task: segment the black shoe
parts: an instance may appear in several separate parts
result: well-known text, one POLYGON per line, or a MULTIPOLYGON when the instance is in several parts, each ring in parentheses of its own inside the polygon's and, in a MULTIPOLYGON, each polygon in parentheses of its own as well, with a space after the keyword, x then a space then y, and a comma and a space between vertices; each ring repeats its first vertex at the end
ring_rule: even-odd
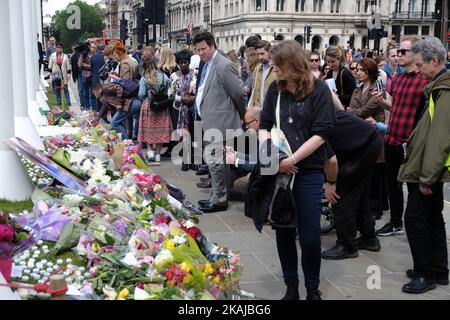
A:
POLYGON ((209 177, 201 177, 200 179, 200 183, 201 182, 205 183, 210 182, 211 178, 209 177))
POLYGON ((200 209, 203 213, 212 213, 225 211, 228 209, 228 205, 215 205, 210 203, 206 206, 201 206, 200 209))
MULTIPOLYGON (((421 276, 412 269, 408 269, 406 272, 406 276, 411 279, 421 278, 419 277, 421 276)), ((448 277, 446 278, 442 277, 444 278, 438 278, 436 279, 436 283, 440 285, 449 285, 449 281, 448 277)))
POLYGON ((186 164, 183 163, 181 167, 181 170, 185 172, 187 172, 189 170, 189 166, 190 165, 186 164))
POLYGON ((197 171, 199 170, 199 167, 197 165, 193 164, 189 165, 190 170, 197 171))
POLYGON ((199 200, 198 203, 201 207, 205 207, 209 205, 210 204, 210 200, 199 200))
POLYGON ((408 293, 419 294, 424 293, 430 290, 432 290, 436 288, 436 283, 433 281, 420 277, 412 280, 408 283, 406 284, 402 287, 402 291, 408 293))
POLYGON ((196 184, 198 188, 211 188, 212 186, 211 180, 210 182, 204 182, 206 183, 200 182, 196 184))
POLYGON ((307 289, 307 295, 306 300, 322 300, 321 298, 322 294, 318 289, 307 289))
POLYGON ((203 175, 207 175, 209 172, 208 167, 206 166, 202 166, 196 171, 196 175, 200 176, 203 175))
POLYGON ((378 238, 376 237, 372 239, 367 239, 361 236, 362 237, 360 237, 356 239, 356 243, 357 249, 362 249, 370 251, 377 252, 381 250, 381 246, 378 238))
POLYGON ((280 300, 300 300, 299 292, 298 290, 298 286, 288 286, 287 289, 285 296, 280 300))
POLYGON ((332 260, 340 260, 348 258, 353 258, 358 257, 358 250, 352 251, 347 250, 344 246, 340 244, 336 244, 333 248, 326 250, 322 251, 321 255, 323 259, 332 260))

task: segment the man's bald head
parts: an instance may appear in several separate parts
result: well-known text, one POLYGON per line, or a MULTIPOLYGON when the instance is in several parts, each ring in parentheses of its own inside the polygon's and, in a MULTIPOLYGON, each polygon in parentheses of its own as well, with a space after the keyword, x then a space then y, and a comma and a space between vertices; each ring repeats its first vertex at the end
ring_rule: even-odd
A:
POLYGON ((244 118, 245 124, 248 129, 253 129, 257 131, 259 130, 261 108, 256 106, 249 109, 248 109, 246 113, 244 118))

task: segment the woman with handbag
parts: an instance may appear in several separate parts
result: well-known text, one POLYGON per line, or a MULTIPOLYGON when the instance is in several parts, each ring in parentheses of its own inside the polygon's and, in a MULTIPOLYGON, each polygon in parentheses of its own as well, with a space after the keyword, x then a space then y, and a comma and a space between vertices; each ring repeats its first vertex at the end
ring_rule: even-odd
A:
POLYGON ((70 96, 68 88, 69 77, 70 71, 71 73, 70 61, 67 55, 63 53, 63 46, 61 43, 57 43, 56 47, 56 51, 51 55, 49 63, 49 68, 51 71, 52 88, 56 95, 58 107, 62 105, 62 91, 64 94, 65 100, 69 107, 71 105, 70 96))
POLYGON ((160 153, 163 145, 171 141, 172 125, 170 113, 170 107, 173 103, 168 96, 168 90, 170 86, 170 79, 161 71, 157 67, 156 60, 150 59, 143 62, 143 75, 140 81, 139 98, 144 101, 141 108, 138 139, 139 143, 146 143, 148 148, 147 154, 150 161, 154 161, 157 166, 161 160, 160 153))
POLYGON ((339 99, 344 107, 345 109, 349 106, 353 92, 356 87, 356 83, 355 79, 350 71, 344 67, 345 57, 343 50, 338 47, 330 46, 326 51, 326 62, 330 69, 325 79, 334 79, 336 86, 336 94, 338 95, 339 99))
MULTIPOLYGON (((335 122, 335 113, 331 94, 326 84, 322 81, 315 79, 311 72, 309 58, 298 42, 294 41, 284 41, 271 49, 270 54, 278 81, 271 84, 268 91, 261 114, 260 135, 260 142, 264 143, 267 139, 278 140, 274 144, 288 155, 279 164, 278 173, 295 175, 293 186, 293 195, 297 210, 298 231, 302 255, 301 259, 307 293, 307 300, 321 300, 321 294, 319 290, 321 257, 320 222, 322 193, 324 178, 323 168, 327 159, 326 148, 324 144, 335 122)), ((287 290, 284 300, 299 300, 298 260, 296 242, 296 229, 281 228, 276 230, 276 241, 284 278, 287 290)))

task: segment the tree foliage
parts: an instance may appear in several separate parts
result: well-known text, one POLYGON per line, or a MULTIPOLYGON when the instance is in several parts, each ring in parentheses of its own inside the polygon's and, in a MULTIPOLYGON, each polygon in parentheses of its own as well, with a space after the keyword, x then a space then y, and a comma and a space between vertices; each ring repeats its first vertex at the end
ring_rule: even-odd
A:
POLYGON ((78 44, 90 37, 101 37, 105 27, 104 22, 104 11, 100 8, 98 4, 92 5, 80 0, 76 0, 68 5, 65 10, 57 11, 52 18, 52 26, 59 34, 60 39, 56 39, 64 44, 65 48, 69 48, 73 45, 78 44), (70 31, 67 25, 67 21, 71 19, 73 12, 66 9, 73 5, 74 5, 80 8, 80 28, 71 30, 70 31))

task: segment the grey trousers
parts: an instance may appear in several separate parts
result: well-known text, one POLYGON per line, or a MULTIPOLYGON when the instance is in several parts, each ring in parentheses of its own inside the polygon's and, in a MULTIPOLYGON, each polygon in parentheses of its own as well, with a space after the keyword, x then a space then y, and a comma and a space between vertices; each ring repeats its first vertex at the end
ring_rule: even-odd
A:
POLYGON ((205 143, 205 160, 207 165, 208 165, 211 177, 211 185, 212 185, 210 202, 214 205, 218 205, 223 206, 228 204, 228 199, 229 177, 230 172, 229 165, 226 165, 225 158, 225 154, 223 151, 224 145, 225 147, 225 142, 216 142, 212 143, 205 143))

